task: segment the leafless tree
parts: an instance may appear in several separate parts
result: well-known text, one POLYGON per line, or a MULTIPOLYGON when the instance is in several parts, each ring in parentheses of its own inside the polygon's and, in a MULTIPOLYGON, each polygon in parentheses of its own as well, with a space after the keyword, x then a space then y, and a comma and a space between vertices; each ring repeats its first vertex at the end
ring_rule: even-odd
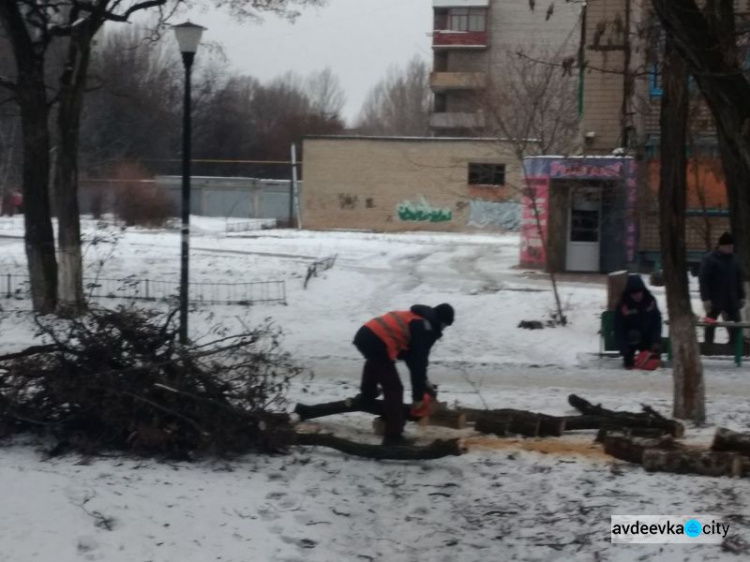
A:
POLYGON ((329 67, 324 70, 310 74, 305 80, 305 85, 304 89, 310 101, 312 110, 319 115, 340 118, 346 99, 345 95, 338 78, 329 67))
MULTIPOLYGON (((159 14, 159 30, 163 28, 179 6, 176 0, 63 0, 56 2, 45 0, 26 0, 15 2, 8 0, 0 2, 0 23, 8 36, 16 65, 15 76, 0 76, 0 86, 14 93, 21 110, 24 144, 24 188, 27 253, 34 309, 41 312, 62 311, 76 313, 85 307, 82 283, 82 267, 79 214, 77 197, 80 126, 94 38, 107 22, 127 22, 138 12, 153 11, 159 14), (58 215, 58 239, 61 265, 58 296, 57 273, 48 199, 50 134, 48 128, 49 108, 53 101, 57 103, 56 125, 58 142, 55 163, 55 198, 58 215), (53 81, 45 74, 50 46, 61 43, 65 54, 62 70, 53 81)), ((310 4, 320 4, 323 0, 212 0, 211 5, 226 8, 238 17, 252 17, 264 11, 294 16, 292 8, 310 4)))
POLYGON ((495 67, 503 71, 489 73, 491 78, 486 88, 479 91, 478 98, 479 109, 486 115, 488 122, 487 127, 498 135, 521 142, 518 147, 523 154, 528 153, 526 140, 533 140, 533 149, 536 153, 561 155, 573 153, 579 149, 579 123, 577 92, 578 82, 570 67, 564 66, 565 57, 545 52, 528 53, 504 51, 494 63, 495 67))
POLYGON ((577 148, 578 130, 578 114, 576 92, 576 79, 562 61, 546 53, 536 53, 532 56, 518 52, 506 52, 501 57, 496 67, 504 69, 502 73, 491 73, 498 76, 476 95, 476 109, 486 116, 487 122, 482 134, 498 137, 506 147, 509 142, 520 168, 523 172, 522 185, 512 187, 527 200, 532 209, 534 224, 541 241, 547 260, 546 269, 549 274, 555 301, 556 321, 565 326, 566 321, 558 288, 556 267, 549 258, 550 245, 542 222, 540 204, 536 190, 529 183, 526 171, 525 160, 528 156, 551 154, 569 154, 577 148))
POLYGON ((429 120, 432 107, 432 95, 430 87, 430 70, 426 62, 416 56, 404 68, 392 67, 385 78, 378 83, 369 93, 363 106, 355 127, 366 134, 379 135, 430 136, 429 120))

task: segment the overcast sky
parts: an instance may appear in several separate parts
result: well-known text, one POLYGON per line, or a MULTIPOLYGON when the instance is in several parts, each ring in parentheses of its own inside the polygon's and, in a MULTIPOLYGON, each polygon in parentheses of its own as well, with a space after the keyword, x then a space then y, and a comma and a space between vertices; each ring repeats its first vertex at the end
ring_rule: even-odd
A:
POLYGON ((223 44, 232 67, 236 71, 254 76, 264 82, 291 70, 303 75, 329 66, 338 77, 347 97, 344 115, 350 120, 356 117, 368 91, 386 72, 390 64, 403 65, 417 53, 428 61, 431 57, 430 39, 427 35, 432 25, 432 0, 329 0, 323 8, 306 8, 294 24, 269 15, 262 24, 249 23, 238 24, 224 13, 191 11, 189 19, 208 28, 203 38, 223 44))

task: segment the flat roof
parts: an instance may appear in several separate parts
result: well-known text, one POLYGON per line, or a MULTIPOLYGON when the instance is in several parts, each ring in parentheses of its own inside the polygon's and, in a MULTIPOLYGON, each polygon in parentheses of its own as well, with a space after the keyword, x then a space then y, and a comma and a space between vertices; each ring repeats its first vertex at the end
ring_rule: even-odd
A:
POLYGON ((541 142, 537 139, 527 139, 522 141, 513 139, 489 137, 429 137, 407 136, 377 136, 355 135, 311 135, 303 137, 303 140, 357 140, 380 141, 417 142, 472 142, 476 143, 505 142, 519 142, 536 143, 541 142))

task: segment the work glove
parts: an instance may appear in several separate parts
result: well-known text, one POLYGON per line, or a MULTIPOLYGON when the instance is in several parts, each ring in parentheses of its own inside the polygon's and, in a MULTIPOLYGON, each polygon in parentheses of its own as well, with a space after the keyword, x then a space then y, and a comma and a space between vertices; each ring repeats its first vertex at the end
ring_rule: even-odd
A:
POLYGON ((426 391, 421 401, 413 402, 410 413, 413 417, 420 418, 425 417, 429 415, 431 411, 431 407, 433 402, 433 399, 426 391))
POLYGON ((704 309, 706 314, 710 314, 712 310, 713 306, 712 305, 712 301, 708 300, 707 300, 703 302, 704 309))

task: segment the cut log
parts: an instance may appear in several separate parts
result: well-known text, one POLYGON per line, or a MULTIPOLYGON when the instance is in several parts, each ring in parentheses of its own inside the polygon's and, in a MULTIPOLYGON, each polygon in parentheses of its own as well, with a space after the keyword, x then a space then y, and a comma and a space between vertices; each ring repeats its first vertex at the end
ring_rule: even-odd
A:
POLYGON ((350 455, 379 460, 429 460, 461 455, 466 450, 459 439, 445 440, 437 440, 426 446, 387 446, 364 444, 345 439, 329 434, 295 434, 294 444, 301 446, 320 446, 334 449, 350 455))
POLYGON ((660 439, 671 435, 667 429, 661 428, 628 427, 616 426, 609 426, 603 425, 597 434, 595 442, 603 443, 608 435, 619 435, 629 438, 640 437, 638 438, 660 439))
POLYGON ((684 431, 684 427, 678 422, 671 420, 662 421, 638 416, 634 417, 621 416, 616 418, 593 415, 583 415, 579 416, 568 416, 564 418, 566 431, 575 431, 580 430, 630 428, 634 429, 639 428, 645 432, 647 429, 660 430, 676 437, 681 436, 684 431))
MULTIPOLYGON (((599 405, 594 405, 588 401, 572 393, 568 399, 570 404, 586 416, 593 416, 608 419, 608 425, 614 426, 654 428, 663 428, 668 430, 670 434, 677 438, 684 436, 684 426, 679 422, 664 417, 648 406, 644 406, 644 412, 637 413, 631 412, 619 412, 606 409, 599 405)), ((572 417, 567 417, 566 422, 566 429, 592 429, 589 427, 580 427, 572 417)), ((581 425, 586 420, 580 420, 581 425)), ((602 428, 600 424, 596 429, 602 428)))
POLYGON ((650 448, 643 451, 642 462, 644 469, 650 472, 666 472, 684 474, 695 474, 709 476, 724 476, 737 477, 747 474, 747 463, 743 456, 735 452, 715 451, 707 450, 703 451, 695 450, 665 450, 657 448, 650 448))
POLYGON ((486 414, 476 419, 475 430, 482 433, 493 434, 502 437, 507 436, 510 432, 510 420, 507 418, 499 418, 486 414))
POLYGON ((420 422, 428 426, 444 427, 458 430, 465 429, 467 426, 466 414, 460 412, 445 410, 436 410, 420 422))
POLYGON ((517 434, 527 437, 538 437, 540 433, 541 418, 537 415, 531 414, 522 415, 503 413, 503 414, 492 411, 488 411, 477 419, 475 426, 475 430, 482 433, 491 433, 496 435, 517 434))
POLYGON ((669 438, 658 439, 629 437, 621 434, 614 434, 610 433, 603 441, 605 453, 618 459, 637 464, 642 464, 644 452, 648 449, 673 450, 679 450, 678 446, 669 438))
POLYGON ((468 422, 476 424, 480 417, 495 416, 510 420, 513 427, 509 430, 513 433, 518 433, 528 436, 561 436, 566 429, 566 420, 561 417, 547 415, 523 410, 511 409, 502 409, 484 410, 468 408, 458 408, 455 410, 465 414, 468 422), (535 434, 527 433, 533 429, 538 422, 535 434))
POLYGON ((726 428, 717 428, 711 449, 715 451, 732 451, 740 453, 750 457, 750 433, 744 433, 736 432, 726 428))
MULTIPOLYGON (((355 412, 364 412, 379 416, 384 415, 384 404, 382 400, 375 400, 371 402, 363 402, 357 397, 339 401, 312 405, 297 404, 294 411, 299 417, 301 421, 340 414, 355 412)), ((404 418, 410 421, 416 421, 420 418, 411 417, 411 409, 409 405, 404 405, 404 418)))

